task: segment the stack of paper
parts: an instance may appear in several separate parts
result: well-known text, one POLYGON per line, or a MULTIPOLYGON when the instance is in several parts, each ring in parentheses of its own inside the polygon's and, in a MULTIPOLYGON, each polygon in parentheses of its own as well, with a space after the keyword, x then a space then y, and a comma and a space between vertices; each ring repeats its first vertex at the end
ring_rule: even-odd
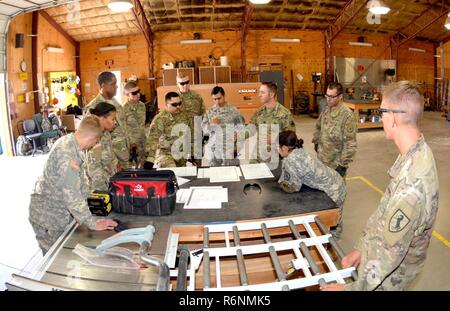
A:
POLYGON ((222 182, 229 182, 240 181, 239 175, 237 171, 236 172, 236 167, 210 167, 209 170, 208 174, 211 183, 222 182))
POLYGON ((199 168, 197 178, 210 178, 210 183, 217 182, 223 182, 240 181, 239 177, 243 175, 242 174, 240 168, 236 166, 226 166, 222 167, 199 168))
POLYGON ((197 174, 197 167, 195 166, 187 166, 185 167, 179 167, 161 168, 157 168, 157 170, 171 170, 174 172, 177 177, 184 176, 196 176, 197 174))
POLYGON ((184 203, 184 209, 221 209, 221 202, 228 202, 228 189, 221 187, 208 187, 192 187, 188 189, 181 189, 177 191, 177 203, 184 203))
POLYGON ((258 163, 256 164, 246 164, 240 165, 243 174, 245 179, 254 179, 269 178, 273 178, 274 176, 270 170, 266 163, 258 163))

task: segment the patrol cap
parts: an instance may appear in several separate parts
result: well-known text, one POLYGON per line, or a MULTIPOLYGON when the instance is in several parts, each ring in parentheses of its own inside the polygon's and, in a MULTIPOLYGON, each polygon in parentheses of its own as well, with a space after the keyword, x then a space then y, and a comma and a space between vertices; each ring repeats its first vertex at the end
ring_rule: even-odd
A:
POLYGON ((187 76, 177 76, 176 81, 177 79, 177 83, 187 82, 189 81, 189 77, 187 76))

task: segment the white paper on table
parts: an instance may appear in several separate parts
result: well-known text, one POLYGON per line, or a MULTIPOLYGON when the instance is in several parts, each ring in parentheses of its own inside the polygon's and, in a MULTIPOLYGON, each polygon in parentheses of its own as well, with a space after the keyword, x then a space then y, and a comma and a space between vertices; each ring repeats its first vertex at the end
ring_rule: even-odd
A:
POLYGON ((183 185, 190 181, 191 180, 181 177, 177 177, 177 182, 179 186, 183 185))
POLYGON ((210 181, 211 183, 216 182, 227 182, 240 181, 240 179, 236 170, 233 166, 222 166, 218 167, 210 167, 209 170, 209 175, 210 181))
POLYGON ((188 166, 184 167, 177 167, 161 168, 157 168, 157 170, 172 170, 175 174, 177 177, 182 176, 184 177, 189 176, 197 176, 197 167, 195 166, 188 166))
POLYGON ((209 168, 200 168, 199 167, 198 172, 197 178, 209 178, 209 168))
POLYGON ((189 197, 184 206, 185 209, 217 209, 221 208, 221 202, 228 202, 228 189, 220 187, 193 187, 189 189, 190 191, 189 197))
POLYGON ((191 191, 190 189, 178 189, 176 195, 176 203, 181 203, 185 204, 188 199, 191 191))
POLYGON ((246 164, 240 165, 241 168, 245 179, 254 179, 269 178, 273 178, 274 176, 270 170, 266 163, 258 163, 256 164, 246 164))

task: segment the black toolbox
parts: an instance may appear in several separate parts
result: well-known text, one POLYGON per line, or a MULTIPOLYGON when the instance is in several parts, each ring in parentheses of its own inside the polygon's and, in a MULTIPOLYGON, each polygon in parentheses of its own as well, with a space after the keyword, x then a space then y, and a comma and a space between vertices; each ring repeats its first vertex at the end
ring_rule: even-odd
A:
POLYGON ((178 188, 176 177, 173 171, 167 170, 126 170, 116 173, 110 180, 109 188, 113 210, 118 213, 149 216, 159 216, 170 215, 174 210, 176 203, 176 192, 178 188))

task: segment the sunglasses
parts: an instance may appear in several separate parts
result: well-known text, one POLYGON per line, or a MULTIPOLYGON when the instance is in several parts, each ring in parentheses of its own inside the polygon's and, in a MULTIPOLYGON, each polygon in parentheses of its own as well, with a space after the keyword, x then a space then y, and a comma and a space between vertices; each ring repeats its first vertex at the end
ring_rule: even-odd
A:
POLYGON ((130 92, 130 94, 134 95, 138 95, 140 92, 140 90, 135 90, 137 91, 130 92))
POLYGON ((340 94, 334 95, 335 96, 331 95, 325 94, 325 98, 329 99, 333 99, 338 97, 343 94, 341 92, 340 94))
POLYGON ((170 103, 171 106, 176 108, 177 107, 181 106, 182 104, 181 100, 180 102, 170 103))
POLYGON ((402 110, 388 109, 382 108, 378 108, 377 111, 381 114, 379 115, 383 116, 383 113, 391 112, 394 113, 406 113, 407 111, 402 110))
POLYGON ((183 82, 179 82, 179 84, 183 86, 189 84, 190 81, 187 81, 183 82))

